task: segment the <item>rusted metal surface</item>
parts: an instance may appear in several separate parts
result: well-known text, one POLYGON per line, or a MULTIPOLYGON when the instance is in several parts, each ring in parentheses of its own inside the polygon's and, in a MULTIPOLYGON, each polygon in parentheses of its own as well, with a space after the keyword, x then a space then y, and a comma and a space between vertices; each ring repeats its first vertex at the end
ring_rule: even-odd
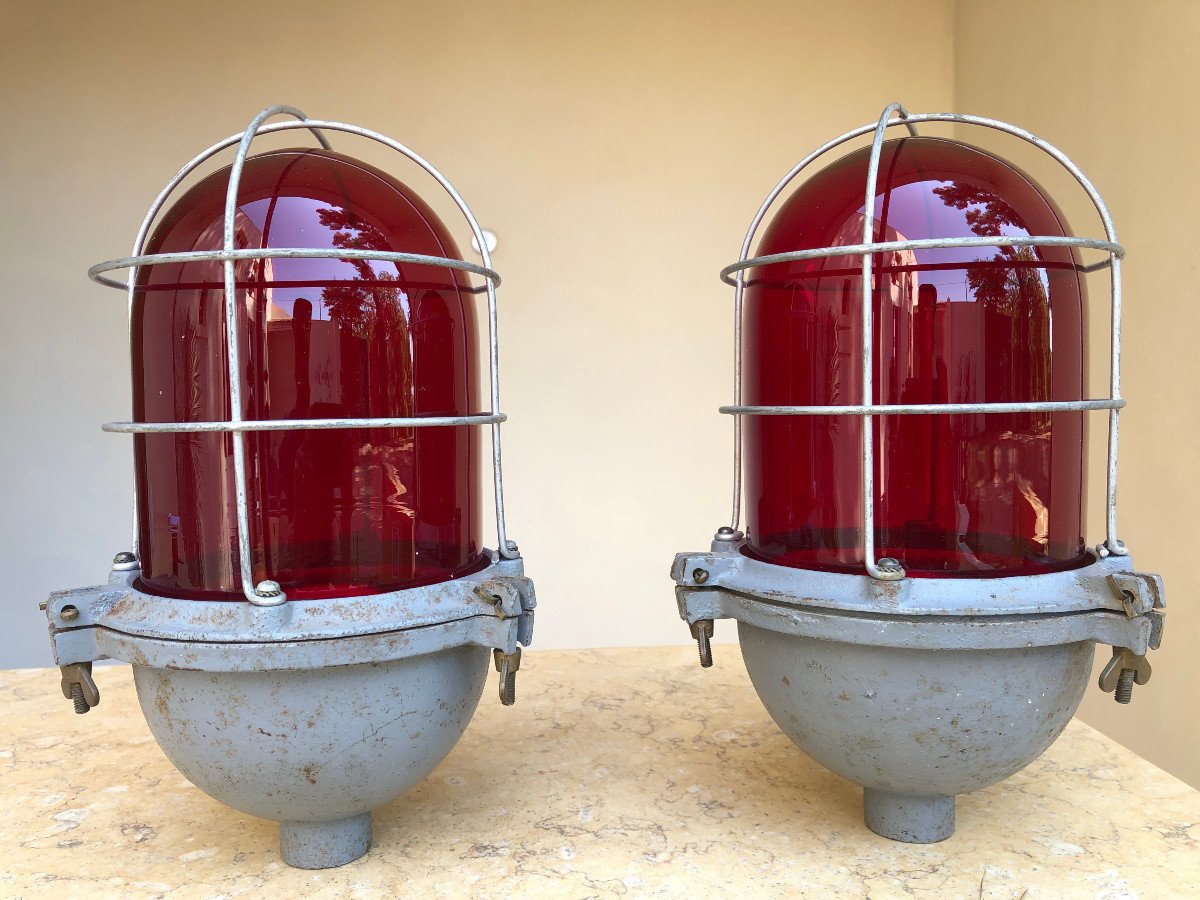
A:
POLYGON ((856 575, 775 566, 741 554, 741 541, 714 542, 715 552, 677 554, 672 568, 681 618, 689 623, 726 618, 785 633, 858 644, 925 649, 1004 649, 1088 641, 1128 648, 1139 657, 1160 644, 1163 632, 1165 599, 1160 577, 1136 572, 1129 556, 1096 557, 1084 568, 1036 575, 993 579, 907 579, 892 583, 856 575), (695 580, 698 570, 705 573, 700 583, 695 580))
POLYGON ((82 662, 61 667, 61 689, 65 698, 71 699, 77 714, 84 714, 99 704, 100 698, 98 689, 92 677, 92 662, 82 662))
POLYGON ((740 541, 714 542, 714 551, 677 554, 670 575, 679 585, 699 585, 693 573, 704 569, 703 588, 725 587, 736 592, 806 607, 822 607, 849 612, 930 615, 1006 616, 1016 614, 1055 614, 1102 609, 1125 613, 1128 599, 1122 591, 1135 592, 1141 613, 1166 607, 1160 578, 1135 572, 1129 556, 1091 556, 1091 562, 1081 568, 1035 575, 984 579, 962 578, 908 578, 899 583, 863 579, 861 575, 808 570, 775 565, 742 555, 740 541), (1122 588, 1115 589, 1108 576, 1118 579, 1122 588))
POLYGON ((207 643, 130 637, 99 628, 97 646, 104 657, 118 659, 135 664, 169 669, 204 671, 212 673, 275 671, 290 671, 386 662, 472 646, 488 650, 498 646, 513 650, 517 648, 516 620, 499 620, 490 616, 475 617, 409 629, 329 640, 311 640, 281 643, 207 643))
MULTIPOLYGON (((994 784, 1029 765, 1059 736, 1077 708, 1090 677, 1094 648, 1090 642, 998 650, 896 648, 855 644, 790 635, 739 622, 739 634, 745 661, 756 691, 778 725, 802 750, 826 768, 873 790, 911 797, 948 797, 994 784)), ((949 836, 929 823, 908 822, 911 837, 896 837, 903 829, 894 821, 885 836, 922 842, 949 836)))
POLYGON ((114 569, 107 585, 55 593, 45 607, 63 691, 83 713, 100 701, 91 673, 91 660, 110 658, 131 662, 143 712, 160 747, 185 776, 211 796, 246 813, 280 821, 283 860, 302 869, 341 865, 363 855, 370 845, 370 810, 414 786, 449 752, 468 724, 486 682, 490 649, 506 662, 500 678, 501 701, 512 704, 521 645, 531 643, 536 597, 520 561, 492 553, 482 571, 452 581, 364 598, 284 602, 274 607, 165 598, 139 592, 137 567, 114 569))
POLYGON ((887 582, 865 576, 813 571, 766 564, 741 554, 742 536, 728 528, 719 532, 708 553, 679 553, 671 567, 680 615, 698 640, 710 635, 713 619, 736 619, 746 666, 763 703, 784 732, 818 763, 866 787, 866 825, 888 838, 916 842, 939 841, 953 833, 954 795, 992 784, 1022 769, 1049 746, 1069 721, 1086 690, 1096 643, 1114 646, 1114 656, 1101 678, 1101 687, 1127 703, 1134 683, 1145 683, 1151 671, 1144 655, 1162 639, 1165 601, 1161 578, 1134 571, 1130 557, 1098 554, 1082 569, 1040 575, 989 579, 917 579, 887 582))
POLYGON ((681 616, 691 624, 699 621, 728 618, 787 634, 873 646, 921 649, 1006 649, 1086 641, 1128 647, 1143 655, 1152 645, 1153 623, 1145 615, 1131 620, 1105 609, 1067 614, 967 615, 948 616, 851 613, 815 606, 798 606, 779 598, 768 599, 721 589, 701 592, 677 586, 681 616))
POLYGON ((522 655, 521 648, 517 647, 512 653, 505 652, 497 648, 492 651, 496 670, 499 674, 499 695, 502 705, 511 706, 515 704, 516 696, 516 675, 520 668, 522 655))
POLYGON ((1144 655, 1125 647, 1114 647, 1112 657, 1102 671, 1098 679, 1098 685, 1104 692, 1113 692, 1116 702, 1126 704, 1131 702, 1134 684, 1143 685, 1149 681, 1152 673, 1151 665, 1144 655))
POLYGON ((693 639, 697 642, 700 664, 704 668, 710 668, 713 664, 711 641, 714 631, 714 623, 712 619, 700 619, 690 623, 690 628, 693 639))
POLYGON ((369 812, 414 786, 442 760, 462 735, 478 703, 487 676, 488 652, 481 647, 466 647, 390 661, 319 669, 233 672, 184 671, 133 665, 140 706, 160 747, 184 776, 214 798, 247 814, 283 822, 281 848, 286 862, 308 869, 341 864, 362 855, 369 843, 369 812), (368 828, 364 844, 364 818, 368 828))
POLYGON ((363 598, 292 601, 269 609, 239 602, 180 600, 145 594, 136 588, 137 571, 113 571, 107 585, 52 594, 46 609, 56 662, 61 665, 106 658, 159 667, 213 671, 252 671, 272 669, 300 669, 391 660, 466 645, 499 648, 509 653, 531 641, 536 599, 532 582, 523 575, 522 560, 501 559, 496 554, 480 572, 447 582, 363 598), (70 619, 62 615, 67 608, 77 611, 70 619))

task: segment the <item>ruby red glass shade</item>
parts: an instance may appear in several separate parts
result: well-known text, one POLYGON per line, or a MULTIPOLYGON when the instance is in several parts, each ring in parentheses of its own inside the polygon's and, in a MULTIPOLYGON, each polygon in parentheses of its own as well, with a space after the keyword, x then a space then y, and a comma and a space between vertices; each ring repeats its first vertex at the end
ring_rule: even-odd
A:
MULTIPOLYGON (((275 579, 293 599, 372 594, 451 579, 481 567, 478 429, 439 427, 250 432, 245 437, 253 579, 275 579)), ((463 273, 426 264, 280 258, 236 263, 243 413, 245 420, 432 416, 478 413, 476 324, 471 285, 463 273)), ((241 177, 235 223, 237 248, 356 248, 461 258, 439 217, 408 188, 381 171, 342 155, 319 150, 282 150, 248 158, 241 177)), ((139 434, 135 440, 142 589, 167 596, 207 599, 241 599, 232 452, 232 434, 139 434)), ((143 266, 137 273, 132 318, 134 416, 145 422, 221 421, 230 419, 223 264, 215 261, 143 266)), ((169 209, 147 244, 146 253, 221 249, 228 168, 201 181, 169 209)))
MULTIPOLYGON (((874 416, 876 558, 893 557, 915 576, 1002 576, 1069 568, 1085 562, 1084 412, 874 416)), ((1085 286, 1076 255, 1069 247, 975 247, 892 252, 873 256, 874 403, 889 404, 1063 401, 1085 398, 1085 286)), ((744 436, 748 555, 794 567, 862 573, 862 419, 854 416, 746 416, 744 436)), ((759 267, 748 272, 744 311, 744 402, 749 405, 849 405, 861 403, 861 257, 850 254, 759 267)), ((1003 160, 959 142, 921 137, 884 142, 874 203, 875 241, 1002 235, 1071 235, 1060 210, 1027 175, 1003 160)), ((807 181, 783 204, 764 236, 758 255, 861 243, 869 149, 847 155, 807 181)))

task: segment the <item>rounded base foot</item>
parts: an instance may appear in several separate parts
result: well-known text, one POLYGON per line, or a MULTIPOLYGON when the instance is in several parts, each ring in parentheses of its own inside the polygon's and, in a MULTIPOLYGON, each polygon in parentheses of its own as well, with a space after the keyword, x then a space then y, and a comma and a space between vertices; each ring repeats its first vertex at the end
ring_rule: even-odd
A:
POLYGON ((367 813, 346 819, 328 822, 281 822, 280 827, 280 851, 284 862, 291 866, 304 869, 320 869, 341 866, 362 857, 369 850, 371 838, 371 813, 367 813))
POLYGON ((942 795, 905 795, 864 788, 864 823, 874 832, 889 839, 911 843, 934 843, 949 838, 954 832, 955 797, 942 795))

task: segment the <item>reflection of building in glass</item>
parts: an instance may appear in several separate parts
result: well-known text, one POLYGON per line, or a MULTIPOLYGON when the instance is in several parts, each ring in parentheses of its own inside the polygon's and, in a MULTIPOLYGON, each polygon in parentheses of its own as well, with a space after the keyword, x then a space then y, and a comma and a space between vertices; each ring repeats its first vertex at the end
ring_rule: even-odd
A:
POLYGON ((334 320, 314 318, 313 304, 306 296, 293 300, 291 315, 276 304, 267 302, 266 352, 273 371, 293 372, 294 378, 271 380, 270 393, 272 410, 295 410, 297 416, 315 415, 313 407, 341 408, 342 386, 341 370, 332 363, 340 358, 338 351, 342 331, 334 320))
MULTIPOLYGON (((918 272, 921 251, 899 250, 874 255, 875 402, 911 404, 1050 399, 1049 359, 1041 366, 1029 366, 1027 348, 1047 343, 1050 325, 1044 263, 1027 248, 984 249, 984 255, 957 267, 918 272)), ((923 548, 936 543, 937 522, 956 522, 957 551, 968 561, 989 548, 974 545, 983 535, 1024 533, 1045 552, 1049 536, 1048 487, 1050 482, 1049 413, 893 416, 881 420, 877 457, 881 522, 888 522, 888 508, 909 512, 883 528, 882 540, 923 548), (925 448, 916 457, 927 471, 911 469, 914 448, 925 448), (898 460, 909 468, 892 472, 898 460), (975 497, 969 509, 962 497, 975 497), (910 515, 926 508, 925 518, 910 515)), ((855 310, 861 300, 861 257, 849 254, 825 258, 817 291, 838 290, 840 303, 802 304, 817 311, 813 323, 818 350, 811 364, 835 367, 831 382, 842 387, 837 402, 857 403, 861 394, 860 341, 855 310)), ((837 233, 833 245, 854 245, 862 241, 863 216, 855 213, 837 233)), ((897 243, 908 238, 894 227, 876 227, 876 241, 897 243)), ((793 293, 811 291, 814 281, 805 277, 789 284, 793 293)), ((830 423, 833 437, 856 423, 836 420, 830 423)))

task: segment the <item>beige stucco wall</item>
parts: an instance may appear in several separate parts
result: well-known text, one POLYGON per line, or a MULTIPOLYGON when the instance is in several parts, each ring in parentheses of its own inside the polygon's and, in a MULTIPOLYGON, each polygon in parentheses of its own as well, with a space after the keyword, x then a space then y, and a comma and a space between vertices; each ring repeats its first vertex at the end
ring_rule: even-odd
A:
MULTIPOLYGON (((1121 416, 1118 529, 1141 569, 1162 573, 1167 587, 1169 625, 1162 648, 1152 656, 1154 679, 1124 708, 1093 688, 1079 713, 1084 720, 1194 785, 1200 785, 1200 716, 1196 716, 1192 687, 1200 678, 1200 656, 1192 645, 1200 636, 1200 620, 1193 580, 1200 488, 1196 470, 1200 422, 1200 307, 1193 298, 1196 211, 1200 206, 1200 128, 1194 113, 1200 106, 1199 78, 1200 4, 1185 0, 1132 4, 1114 0, 1043 3, 1029 0, 1002 3, 959 3, 956 33, 956 103, 959 110, 1014 121, 1056 144, 1077 162, 1105 197, 1128 255, 1124 268, 1123 391, 1130 405, 1121 416)), ((1087 200, 1047 163, 1013 148, 1013 141, 987 141, 989 146, 1011 152, 1056 191, 1077 233, 1101 236, 1100 225, 1087 200)), ((1091 281, 1092 395, 1103 395, 1108 385, 1107 279, 1094 275, 1091 281)), ((1103 538, 1103 455, 1092 453, 1091 535, 1103 538)), ((1090 431, 1094 450, 1103 450, 1106 418, 1097 413, 1090 431)), ((1106 648, 1098 656, 1098 666, 1110 656, 1106 648)))
MULTIPOLYGON (((9 625, 0 631, 0 666, 50 662, 35 603, 52 589, 96 582, 128 539, 129 439, 100 433, 100 421, 129 417, 124 297, 85 280, 91 263, 127 253, 147 205, 176 169, 211 142, 241 129, 262 106, 285 101, 318 116, 359 123, 399 138, 442 168, 499 238, 502 362, 510 534, 520 543, 543 601, 536 635, 542 648, 685 642, 667 573, 674 552, 703 546, 728 514, 730 420, 715 412, 731 391, 731 298, 716 272, 736 255, 744 229, 766 190, 815 141, 873 116, 893 92, 922 107, 946 107, 951 101, 952 24, 947 0, 903 4, 780 1, 739 6, 716 3, 439 3, 8 4, 0 77, 5 115, 0 245, 6 257, 0 353, 5 378, 0 413, 21 418, 0 440, 0 480, 9 514, 0 519, 9 625), (854 49, 870 29, 886 30, 895 49, 856 60, 854 49)), ((389 166, 433 197, 437 186, 367 144, 341 140, 338 145, 389 166)))
MULTIPOLYGON (((84 280, 86 266, 127 251, 148 202, 180 164, 272 102, 289 102, 320 116, 362 123, 407 142, 442 168, 500 238, 503 390, 511 534, 520 542, 540 592, 539 647, 673 643, 685 640, 665 571, 675 550, 700 548, 728 513, 730 421, 714 411, 730 394, 730 296, 715 272, 735 255, 748 219, 776 178, 817 143, 872 118, 893 97, 921 110, 958 109, 1009 118, 1049 137, 1078 159, 1109 198, 1130 251, 1122 531, 1142 566, 1165 573, 1175 604, 1168 643, 1157 659, 1155 681, 1125 710, 1092 693, 1084 717, 1169 769, 1200 785, 1187 683, 1200 667, 1187 645, 1198 629, 1185 592, 1188 527, 1200 490, 1186 469, 1197 433, 1195 311, 1182 297, 1185 231, 1173 205, 1195 197, 1194 44, 1200 25, 1191 3, 1160 3, 1141 11, 1089 3, 818 2, 704 3, 442 3, 5 4, 0 79, 6 138, 0 142, 0 245, 3 255, 0 412, 7 424, 0 445, 0 557, 6 576, 0 667, 49 662, 36 604, 49 590, 96 581, 128 538, 129 440, 100 434, 97 423, 129 413, 123 297, 84 280)), ((346 142, 349 151, 392 166, 373 148, 346 142)), ((400 165, 397 172, 433 196, 431 185, 400 165)))

